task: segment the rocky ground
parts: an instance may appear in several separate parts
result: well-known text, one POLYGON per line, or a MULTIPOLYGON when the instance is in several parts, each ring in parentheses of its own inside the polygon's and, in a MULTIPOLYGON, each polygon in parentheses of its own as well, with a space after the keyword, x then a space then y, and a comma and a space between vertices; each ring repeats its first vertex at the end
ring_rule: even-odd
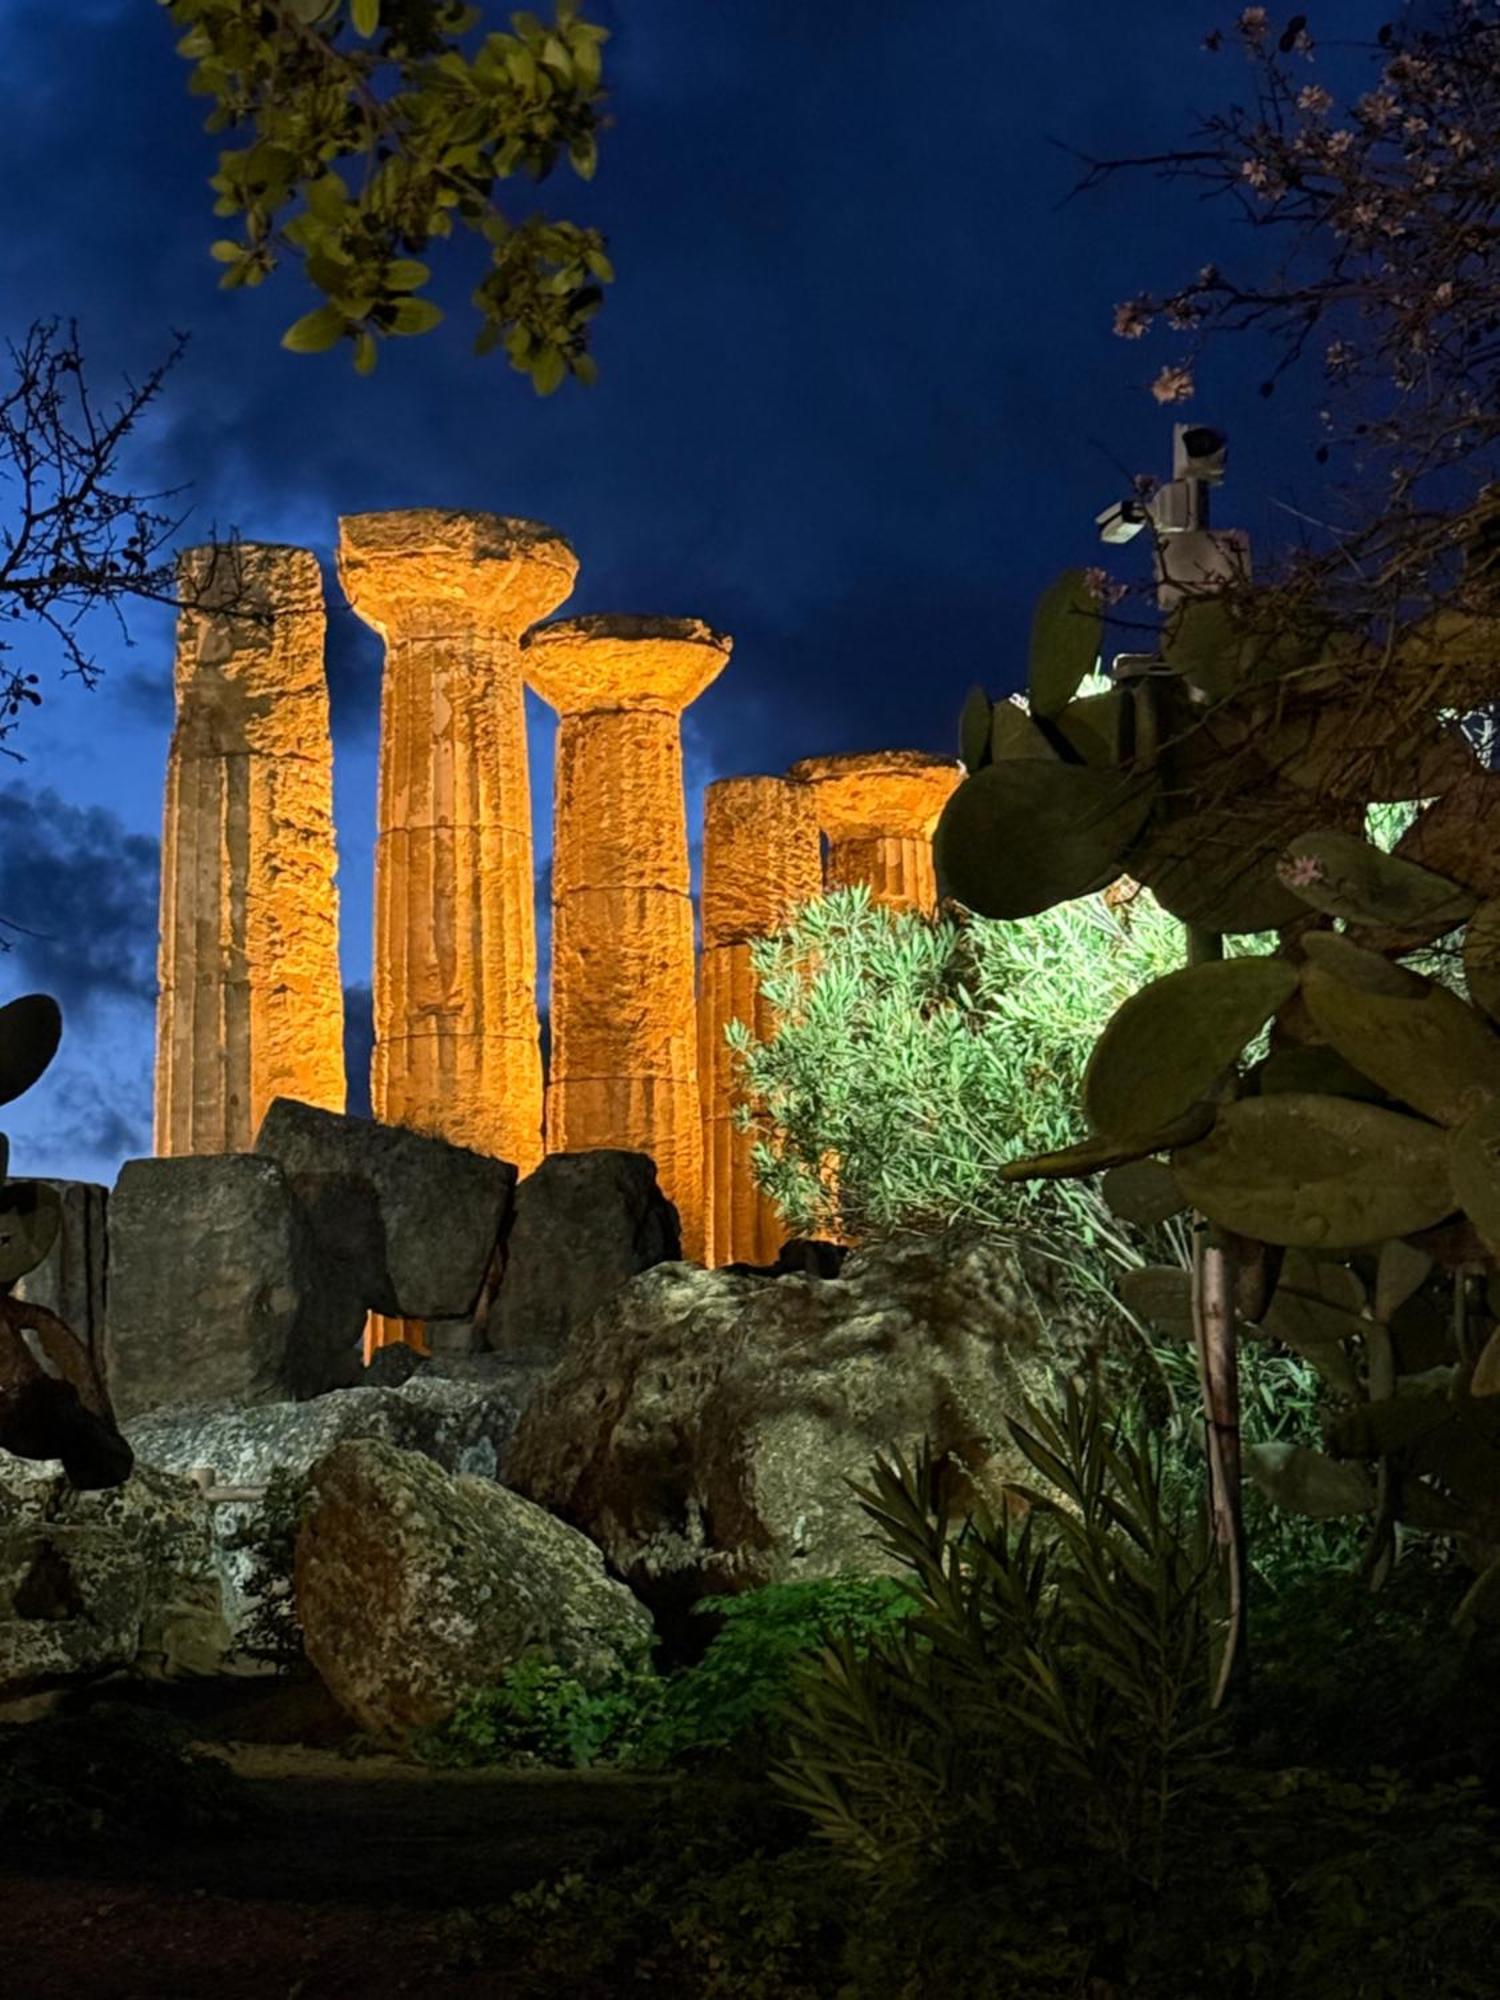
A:
POLYGON ((412 1993, 434 2000, 505 1993, 503 1967, 465 1963, 464 1910, 488 1907, 617 1843, 656 1808, 670 1780, 605 1772, 449 1771, 300 1743, 226 1741, 209 1721, 203 1734, 246 1781, 257 1811, 236 1831, 149 1842, 115 1839, 56 1853, 11 1852, 0 1866, 1 1991, 7 2000, 373 2000, 412 1993))

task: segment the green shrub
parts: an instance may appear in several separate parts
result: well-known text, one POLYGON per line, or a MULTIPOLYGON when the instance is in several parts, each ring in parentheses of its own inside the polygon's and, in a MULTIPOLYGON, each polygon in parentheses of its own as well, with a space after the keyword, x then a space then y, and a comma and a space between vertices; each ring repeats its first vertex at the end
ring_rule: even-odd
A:
POLYGON ((853 1575, 765 1587, 739 1596, 706 1598, 694 1609, 724 1620, 700 1662, 666 1677, 648 1669, 622 1671, 594 1691, 535 1654, 510 1666, 496 1684, 467 1696, 446 1722, 421 1737, 417 1751, 429 1762, 448 1764, 522 1763, 580 1766, 613 1762, 651 1770, 738 1745, 753 1757, 801 1656, 842 1633, 858 1648, 905 1617, 911 1607, 910 1595, 893 1579, 853 1575))
POLYGON ((305 1662, 303 1635, 295 1610, 292 1582, 296 1535, 308 1503, 310 1475, 279 1466, 271 1470, 263 1496, 245 1522, 226 1539, 226 1548, 251 1554, 251 1567, 244 1593, 251 1607, 242 1651, 248 1658, 259 1659, 287 1672, 305 1662))
MULTIPOLYGON (((751 954, 775 1027, 763 1043, 741 1022, 729 1029, 746 1097, 761 1108, 741 1115, 756 1131, 755 1174, 790 1226, 802 1232, 832 1227, 859 1239, 968 1221, 1016 1232, 1097 1273, 1141 1262, 1141 1247, 1104 1206, 1094 1181, 1000 1182, 997 1169, 1008 1159, 1060 1148, 1084 1136, 1080 1083, 1094 1041, 1116 1008, 1131 994, 1184 960, 1183 930, 1144 890, 1117 912, 1100 897, 1083 898, 1021 923, 991 922, 954 912, 933 916, 871 904, 867 890, 853 887, 809 903, 782 934, 755 944, 751 954)), ((1244 938, 1235 949, 1263 950, 1265 940, 1244 938)))
POLYGON ((229 1829, 244 1823, 254 1810, 249 1789, 224 1761, 193 1746, 187 1728, 172 1718, 120 1702, 99 1702, 79 1713, 54 1715, 30 1724, 0 1726, 0 1835, 15 1852, 27 1841, 73 1843, 117 1836, 229 1829))

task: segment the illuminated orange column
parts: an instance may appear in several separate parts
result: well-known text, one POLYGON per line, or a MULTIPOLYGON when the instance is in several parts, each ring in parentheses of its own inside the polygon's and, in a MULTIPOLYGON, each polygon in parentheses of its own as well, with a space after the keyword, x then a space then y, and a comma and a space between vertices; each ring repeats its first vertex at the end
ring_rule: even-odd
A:
POLYGON ((938 901, 930 838, 944 805, 963 775, 959 763, 913 750, 810 757, 793 765, 787 775, 812 787, 819 825, 829 841, 824 883, 829 891, 866 883, 875 903, 932 911, 938 901))
POLYGON ((800 906, 818 897, 822 887, 819 832, 810 787, 781 778, 756 776, 716 781, 705 789, 701 911, 702 933, 699 1062, 703 1104, 704 1156, 705 1263, 711 1267, 734 1261, 772 1263, 787 1231, 776 1210, 755 1185, 751 1163, 754 1134, 735 1130, 732 1112, 743 1096, 724 1030, 736 1019, 749 1025, 760 1040, 769 1037, 774 1021, 759 994, 751 963, 751 941, 777 931, 800 906))
POLYGON ((547 1108, 548 1151, 617 1147, 650 1153, 664 1191, 679 1209, 685 1256, 699 1258, 703 1241, 701 1104, 698 1085, 693 927, 680 728, 681 711, 722 671, 732 644, 699 621, 597 615, 561 621, 529 633, 522 651, 527 683, 560 713, 555 792, 550 1077, 547 1108))
POLYGON ((485 514, 417 509, 341 518, 338 573, 350 604, 385 640, 374 875, 372 1106, 376 1116, 510 1161, 524 1176, 542 1157, 542 1078, 537 1011, 531 810, 519 644, 522 631, 569 595, 578 564, 567 542, 541 524, 485 514))
POLYGON ((249 1151, 268 1103, 279 1094, 341 1112, 346 1103, 329 707, 324 666, 325 619, 319 565, 310 551, 281 545, 241 544, 183 551, 178 584, 202 606, 179 614, 175 668, 176 721, 169 751, 163 820, 153 1151, 164 1156, 249 1151), (234 601, 234 615, 213 608, 234 601))

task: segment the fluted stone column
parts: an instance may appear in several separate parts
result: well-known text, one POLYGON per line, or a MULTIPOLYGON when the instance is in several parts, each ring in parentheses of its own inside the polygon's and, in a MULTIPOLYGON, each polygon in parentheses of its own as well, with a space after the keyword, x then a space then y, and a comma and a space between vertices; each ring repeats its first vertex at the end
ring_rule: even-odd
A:
POLYGON ((867 883, 874 902, 931 911, 938 900, 930 839, 941 811, 962 777, 962 767, 954 761, 912 750, 809 757, 793 765, 787 776, 811 785, 820 827, 829 840, 824 882, 828 891, 867 883))
POLYGON ((733 1110, 744 1097, 724 1032, 732 1020, 744 1021, 761 1040, 771 1032, 773 1018, 759 994, 751 963, 751 941, 777 932, 800 906, 816 898, 822 889, 821 848, 810 787, 771 775, 718 780, 705 789, 701 907, 702 944, 699 1007, 699 1065, 703 1104, 704 1156, 705 1263, 712 1267, 735 1261, 772 1262, 787 1231, 774 1207, 755 1185, 750 1161, 755 1135, 734 1129, 733 1110))
POLYGON ((341 518, 338 575, 353 608, 385 641, 374 875, 372 1106, 376 1116, 508 1160, 526 1175, 542 1157, 542 1078, 537 1011, 532 829, 519 641, 523 630, 569 595, 578 565, 565 539, 538 523, 486 514, 416 509, 341 518))
POLYGON ((693 929, 680 728, 681 711, 722 671, 732 644, 699 621, 596 615, 556 622, 528 633, 523 652, 525 680, 559 712, 555 797, 550 1076, 547 1110, 548 1151, 617 1147, 648 1152, 656 1162, 661 1185, 680 1213, 685 1256, 699 1258, 703 1243, 701 1103, 698 1084, 693 929))
POLYGON ((319 566, 311 551, 254 543, 185 550, 179 560, 179 589, 198 606, 179 614, 174 678, 177 714, 168 759, 163 822, 153 1151, 165 1156, 250 1151, 262 1114, 278 1094, 341 1112, 346 1103, 329 710, 324 664, 325 620, 319 566))

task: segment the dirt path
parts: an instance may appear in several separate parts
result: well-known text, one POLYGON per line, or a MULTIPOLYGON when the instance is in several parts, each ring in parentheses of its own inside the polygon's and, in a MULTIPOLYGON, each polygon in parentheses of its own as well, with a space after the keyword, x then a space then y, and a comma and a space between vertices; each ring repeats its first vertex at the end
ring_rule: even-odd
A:
POLYGON ((506 1993, 501 1969, 467 1970, 456 1964, 445 1911, 492 1904, 615 1843, 659 1808, 672 1780, 606 1772, 438 1772, 386 1758, 345 1759, 333 1751, 268 1745, 231 1746, 230 1759, 266 1810, 262 1820, 230 1835, 168 1843, 112 1844, 86 1856, 10 1856, 0 1876, 0 1993, 8 2000, 376 2000, 412 1993, 433 2000, 506 1993))

